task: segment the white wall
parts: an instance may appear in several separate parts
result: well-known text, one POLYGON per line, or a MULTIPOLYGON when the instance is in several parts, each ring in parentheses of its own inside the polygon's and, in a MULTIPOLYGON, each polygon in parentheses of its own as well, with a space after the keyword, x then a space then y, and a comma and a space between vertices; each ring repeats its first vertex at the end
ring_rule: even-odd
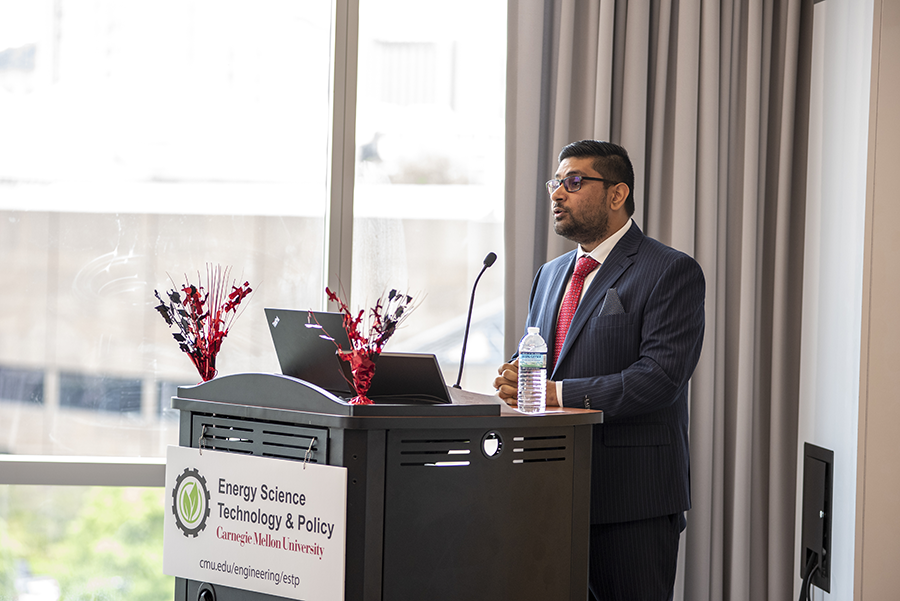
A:
POLYGON ((799 595, 802 461, 805 441, 835 451, 831 594, 816 589, 814 599, 852 599, 853 588, 857 460, 857 438, 866 187, 866 171, 873 8, 873 0, 826 0, 815 5, 812 88, 810 114, 810 149, 804 272, 800 402, 798 441, 798 483, 795 567, 795 598, 799 595))
POLYGON ((900 409, 897 393, 900 382, 900 321, 897 310, 897 300, 900 295, 900 205, 897 201, 897 192, 900 187, 900 92, 900 70, 896 67, 900 54, 900 0, 874 0, 873 54, 869 130, 865 242, 860 365, 858 472, 856 499, 856 538, 854 584, 854 599, 873 601, 897 598, 900 587, 900 510, 900 473, 897 456, 900 409))

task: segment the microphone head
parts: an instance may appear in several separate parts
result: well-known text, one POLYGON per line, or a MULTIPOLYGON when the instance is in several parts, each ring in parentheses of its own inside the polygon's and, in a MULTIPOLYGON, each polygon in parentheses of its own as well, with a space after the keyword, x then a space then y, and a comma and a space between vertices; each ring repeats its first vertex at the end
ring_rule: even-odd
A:
POLYGON ((493 265, 497 258, 497 255, 493 252, 489 252, 487 256, 485 258, 483 263, 485 267, 489 267, 493 265))

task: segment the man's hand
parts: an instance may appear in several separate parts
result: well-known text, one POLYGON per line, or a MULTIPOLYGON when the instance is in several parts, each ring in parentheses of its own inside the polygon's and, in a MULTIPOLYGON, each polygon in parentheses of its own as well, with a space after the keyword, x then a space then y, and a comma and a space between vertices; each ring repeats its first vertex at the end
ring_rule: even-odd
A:
POLYGON ((546 383, 546 403, 547 407, 561 407, 562 405, 560 401, 557 396, 557 392, 556 383, 548 379, 546 383))
POLYGON ((517 406, 518 370, 518 359, 511 363, 504 363, 498 370, 499 375, 494 381, 494 387, 498 392, 499 397, 505 402, 513 407, 517 406))
MULTIPOLYGON (((510 406, 517 407, 518 375, 518 359, 511 363, 505 363, 498 370, 499 375, 494 381, 494 387, 498 392, 499 397, 510 406)), ((556 383, 547 379, 546 386, 546 403, 548 407, 561 406, 556 394, 556 383)))

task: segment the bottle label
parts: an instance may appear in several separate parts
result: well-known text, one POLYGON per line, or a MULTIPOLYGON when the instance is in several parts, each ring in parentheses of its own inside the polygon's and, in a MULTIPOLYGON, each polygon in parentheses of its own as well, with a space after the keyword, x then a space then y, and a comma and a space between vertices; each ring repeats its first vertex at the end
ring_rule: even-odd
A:
POLYGON ((519 354, 519 369, 542 369, 546 368, 546 360, 547 358, 546 353, 530 353, 524 352, 519 354))

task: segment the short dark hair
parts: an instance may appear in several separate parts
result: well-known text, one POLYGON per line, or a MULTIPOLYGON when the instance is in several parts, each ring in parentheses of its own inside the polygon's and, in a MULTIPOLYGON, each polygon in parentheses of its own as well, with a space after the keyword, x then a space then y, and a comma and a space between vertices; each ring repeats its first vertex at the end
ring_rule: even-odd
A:
POLYGON ((626 150, 622 147, 610 142, 594 140, 584 140, 570 143, 562 149, 558 157, 559 163, 568 158, 593 158, 593 168, 605 178, 628 185, 629 193, 625 203, 625 209, 630 218, 633 214, 635 209, 634 196, 634 173, 632 164, 626 150))

